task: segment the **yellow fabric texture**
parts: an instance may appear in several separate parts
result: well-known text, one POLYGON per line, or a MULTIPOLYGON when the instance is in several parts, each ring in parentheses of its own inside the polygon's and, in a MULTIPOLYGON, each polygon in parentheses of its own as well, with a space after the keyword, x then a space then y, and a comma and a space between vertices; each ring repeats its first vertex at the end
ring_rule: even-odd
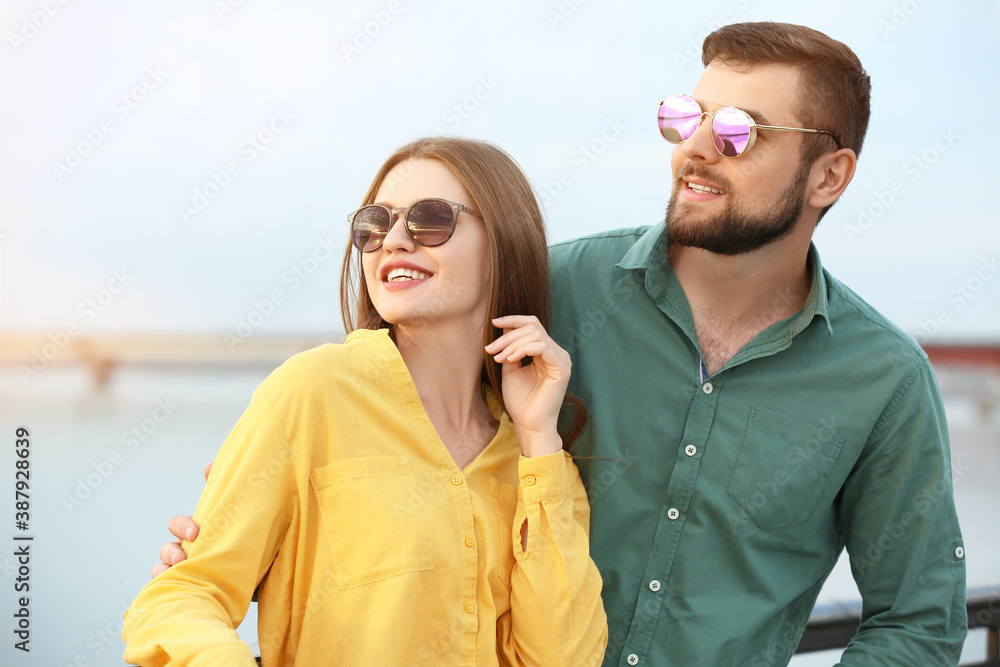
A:
POLYGON ((194 516, 202 529, 195 542, 183 544, 189 558, 145 585, 127 613, 123 632, 126 662, 144 665, 256 665, 250 649, 235 633, 259 584, 259 641, 263 665, 598 665, 602 660, 608 635, 599 574, 588 553, 589 505, 577 468, 565 452, 530 458, 521 457, 513 425, 487 390, 487 399, 501 425, 491 443, 463 470, 459 469, 429 421, 404 363, 386 330, 353 332, 344 344, 328 344, 293 357, 264 381, 222 447, 194 516), (527 520, 527 551, 521 550, 521 525, 527 520))

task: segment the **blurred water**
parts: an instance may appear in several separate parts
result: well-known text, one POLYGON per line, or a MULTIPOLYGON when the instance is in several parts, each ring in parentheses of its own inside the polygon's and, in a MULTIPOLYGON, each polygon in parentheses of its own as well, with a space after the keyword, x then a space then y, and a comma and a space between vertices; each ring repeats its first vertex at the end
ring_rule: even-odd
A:
MULTIPOLYGON (((5 489, 12 489, 14 429, 24 425, 31 430, 31 568, 31 654, 14 650, 9 639, 0 648, 0 665, 122 665, 121 614, 147 580, 160 544, 167 539, 166 524, 171 515, 192 511, 203 486, 202 472, 249 401, 253 389, 266 375, 266 370, 218 373, 118 371, 104 391, 95 390, 91 375, 78 369, 50 369, 25 384, 11 368, 0 369, 0 446, 0 474, 5 489)), ((994 391, 1000 384, 1000 374, 959 372, 938 369, 946 395, 952 437, 955 491, 966 543, 970 587, 1000 583, 1000 554, 995 509, 1000 503, 1000 415, 994 391)), ((6 506, 0 513, 7 527, 0 535, 0 603, 4 618, 10 619, 15 607, 13 542, 14 528, 13 492, 4 492, 6 506)), ((841 560, 820 596, 821 604, 858 598, 846 559, 841 560)), ((794 658, 795 667, 833 664, 836 652, 794 658)), ((252 612, 240 632, 246 641, 254 641, 256 619, 252 612)), ((980 656, 984 641, 979 635, 967 647, 980 656)))

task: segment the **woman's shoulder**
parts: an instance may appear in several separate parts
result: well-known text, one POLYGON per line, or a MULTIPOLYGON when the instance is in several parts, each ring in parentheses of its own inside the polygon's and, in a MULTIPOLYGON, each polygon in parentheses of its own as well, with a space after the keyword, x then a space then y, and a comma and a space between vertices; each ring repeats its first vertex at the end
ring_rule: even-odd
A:
POLYGON ((398 353, 386 330, 357 330, 349 334, 342 343, 326 343, 294 355, 271 373, 261 386, 273 395, 291 389, 300 394, 304 391, 315 390, 327 390, 335 388, 340 380, 356 378, 359 373, 366 376, 371 374, 371 370, 390 361, 398 353))

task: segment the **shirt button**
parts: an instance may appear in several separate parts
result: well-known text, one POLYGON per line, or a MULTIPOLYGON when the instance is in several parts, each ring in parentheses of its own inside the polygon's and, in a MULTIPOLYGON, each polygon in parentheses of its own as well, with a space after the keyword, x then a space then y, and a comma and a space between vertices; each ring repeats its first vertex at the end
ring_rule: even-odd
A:
POLYGON ((474 541, 472 537, 466 537, 465 539, 465 543, 467 547, 471 547, 470 548, 474 546, 474 541))
POLYGON ((537 478, 533 475, 529 474, 524 477, 524 481, 526 485, 531 486, 535 484, 537 480, 537 478))
POLYGON ((639 661, 637 654, 632 653, 627 656, 626 660, 629 665, 637 665, 639 661))
POLYGON ((451 483, 456 486, 458 486, 462 484, 463 480, 462 476, 457 474, 455 474, 451 479, 451 483))
POLYGON ((649 589, 653 592, 658 592, 661 587, 661 583, 657 580, 651 580, 649 584, 649 589))
POLYGON ((474 613, 476 609, 476 605, 471 602, 467 602, 464 608, 464 610, 470 614, 474 613))
POLYGON ((697 452, 697 447, 689 444, 685 448, 685 452, 687 456, 694 456, 697 452))
POLYGON ((713 387, 712 383, 708 382, 705 382, 702 386, 702 390, 704 394, 708 395, 712 393, 713 391, 713 387))
POLYGON ((670 508, 668 511, 667 515, 670 520, 676 520, 679 516, 679 511, 675 508, 670 508))
POLYGON ((955 549, 955 557, 961 560, 964 556, 964 548, 960 546, 955 549))

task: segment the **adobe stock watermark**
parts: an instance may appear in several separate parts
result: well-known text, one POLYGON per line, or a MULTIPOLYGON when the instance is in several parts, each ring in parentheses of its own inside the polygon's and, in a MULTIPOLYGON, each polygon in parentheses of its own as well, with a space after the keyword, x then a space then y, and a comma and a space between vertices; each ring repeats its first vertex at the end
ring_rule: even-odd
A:
POLYGON ((859 208, 856 223, 847 225, 844 229, 845 234, 852 243, 875 225, 895 203, 901 197, 906 194, 908 188, 907 183, 917 183, 926 173, 961 137, 953 132, 952 127, 939 128, 936 136, 929 146, 919 153, 913 153, 903 164, 901 168, 902 176, 907 179, 899 178, 892 180, 886 188, 875 191, 873 200, 867 206, 859 208))
MULTIPOLYGON (((737 15, 731 8, 723 8, 715 18, 703 20, 700 31, 689 36, 685 43, 683 51, 675 52, 672 57, 678 73, 691 66, 701 67, 702 46, 706 37, 723 26, 734 22, 737 15)), ((731 4, 738 10, 745 10, 751 5, 751 0, 731 0, 731 4)))
POLYGON ((600 463, 602 468, 600 473, 591 476, 587 489, 588 500, 592 504, 617 483, 626 472, 630 468, 641 460, 630 447, 622 453, 622 459, 613 461, 595 461, 595 466, 600 463))
POLYGON ((241 174, 244 168, 252 162, 283 132, 295 118, 294 112, 285 107, 273 109, 272 114, 260 129, 247 136, 238 147, 237 156, 227 161, 220 169, 211 171, 207 180, 204 184, 193 189, 191 199, 180 203, 179 208, 182 219, 186 222, 204 212, 233 182, 235 177, 241 174))
MULTIPOLYGON (((814 472, 813 459, 824 460, 818 457, 835 457, 844 443, 845 438, 838 434, 834 416, 820 418, 815 435, 810 436, 807 440, 790 446, 778 465, 774 466, 770 475, 759 473, 757 478, 752 480, 753 486, 744 485, 729 493, 745 513, 755 521, 762 515, 758 514, 773 501, 787 500, 786 487, 797 479, 804 470, 808 473, 814 472)), ((731 528, 738 530, 747 525, 747 520, 744 516, 727 512, 727 520, 731 528)))
POLYGON ((481 104, 490 98, 501 85, 492 75, 479 77, 477 84, 470 94, 452 105, 443 115, 442 120, 449 125, 447 130, 440 126, 432 132, 432 136, 441 136, 447 133, 455 133, 467 119, 479 109, 481 104))
POLYGON ((554 8, 550 8, 545 11, 544 15, 549 25, 550 30, 555 31, 559 25, 565 22, 576 13, 577 9, 587 1, 585 0, 560 0, 554 8))
POLYGON ((900 3, 894 3, 887 18, 880 18, 877 22, 877 27, 884 41, 888 41, 890 35, 900 30, 918 11, 921 7, 927 3, 927 0, 905 0, 900 3))
POLYGON ((286 300, 288 294, 296 292, 325 263, 342 248, 328 234, 325 238, 319 237, 310 253, 290 266, 282 275, 281 283, 288 286, 287 291, 283 289, 274 289, 263 300, 254 300, 250 312, 244 317, 239 318, 233 332, 223 334, 223 339, 230 353, 251 337, 271 317, 286 300))
MULTIPOLYGON (((120 608, 109 621, 101 623, 97 629, 88 635, 85 644, 87 651, 80 651, 73 658, 71 662, 66 663, 65 667, 92 667, 96 664, 92 661, 100 657, 113 648, 120 644, 125 612, 129 610, 129 604, 124 601, 120 601, 120 608)), ((59 667, 64 667, 60 661, 59 667)))
POLYGON ((540 189, 540 196, 543 204, 549 205, 564 192, 566 188, 572 184, 577 176, 588 170, 592 163, 599 159, 618 138, 628 129, 627 124, 617 116, 613 118, 606 118, 602 129, 593 139, 575 149, 570 158, 570 163, 576 169, 567 169, 559 171, 554 180, 544 181, 540 189))
POLYGON ((243 5, 244 0, 213 0, 213 8, 217 16, 221 20, 225 20, 225 18, 239 7, 243 5))
POLYGON ((639 290, 645 290, 644 278, 639 272, 628 270, 615 282, 613 287, 614 297, 610 297, 599 303, 595 303, 593 307, 585 310, 583 314, 578 316, 575 326, 571 327, 566 341, 568 346, 573 349, 579 350, 606 324, 609 318, 616 315, 621 304, 631 300, 639 290))
POLYGON ((265 462, 262 457, 257 462, 254 470, 242 485, 226 496, 225 500, 217 503, 212 510, 209 522, 202 526, 197 539, 203 548, 208 549, 217 537, 224 534, 234 520, 245 515, 248 508, 259 501, 260 496, 279 483, 283 483, 281 478, 290 474, 293 457, 290 444, 286 443, 285 446, 273 448, 264 453, 268 457, 265 462))
POLYGON ((8 32, 8 39, 15 54, 19 53, 22 48, 42 31, 60 12, 63 6, 68 5, 71 0, 37 0, 40 11, 33 12, 30 16, 26 16, 22 18, 18 32, 8 32))
POLYGON ((30 366, 19 365, 17 370, 22 382, 27 386, 30 380, 38 376, 48 368, 49 364, 60 356, 69 345, 71 340, 81 334, 81 323, 88 324, 93 322, 100 313, 104 312, 134 279, 126 267, 112 272, 112 276, 105 286, 92 295, 82 300, 77 307, 77 313, 81 319, 67 322, 62 330, 47 334, 48 341, 32 351, 30 366))
POLYGON ((362 25, 355 26, 351 42, 341 41, 339 45, 341 52, 347 63, 359 55, 379 37, 401 11, 403 6, 399 0, 389 0, 383 8, 371 11, 369 19, 362 25))
POLYGON ((884 523, 878 536, 874 539, 869 538, 865 543, 866 550, 851 554, 850 559, 853 568, 859 576, 864 574, 865 570, 879 562, 887 553, 891 553, 910 528, 921 522, 936 503, 943 499, 971 468, 962 464, 961 459, 952 462, 952 481, 940 479, 911 496, 908 506, 909 510, 899 515, 894 523, 884 523))
POLYGON ((973 272, 964 280, 956 284, 946 295, 946 301, 950 307, 937 309, 929 319, 921 320, 918 324, 920 331, 914 334, 914 338, 923 347, 942 330, 945 326, 949 324, 953 315, 963 309, 978 296, 985 286, 995 278, 1000 272, 1000 254, 994 253, 991 257, 982 256, 979 264, 973 272))
POLYGON ((155 399, 153 408, 149 415, 135 424, 120 437, 124 450, 114 449, 104 458, 91 464, 93 471, 75 479, 76 485, 71 493, 63 493, 60 498, 70 516, 124 464, 129 455, 139 450, 159 428, 165 422, 173 415, 179 406, 173 403, 170 397, 155 399))
POLYGON ((786 664, 798 646, 804 627, 791 621, 786 621, 784 625, 784 632, 776 641, 767 647, 763 648, 755 654, 750 663, 750 667, 773 667, 786 664))
POLYGON ((138 82, 116 96, 110 107, 109 112, 93 127, 86 128, 81 131, 82 138, 74 143, 67 146, 62 161, 54 160, 51 165, 54 174, 59 182, 83 164, 84 160, 94 152, 115 130, 118 125, 129 117, 147 98, 151 92, 159 88, 168 75, 158 64, 145 68, 138 82))

